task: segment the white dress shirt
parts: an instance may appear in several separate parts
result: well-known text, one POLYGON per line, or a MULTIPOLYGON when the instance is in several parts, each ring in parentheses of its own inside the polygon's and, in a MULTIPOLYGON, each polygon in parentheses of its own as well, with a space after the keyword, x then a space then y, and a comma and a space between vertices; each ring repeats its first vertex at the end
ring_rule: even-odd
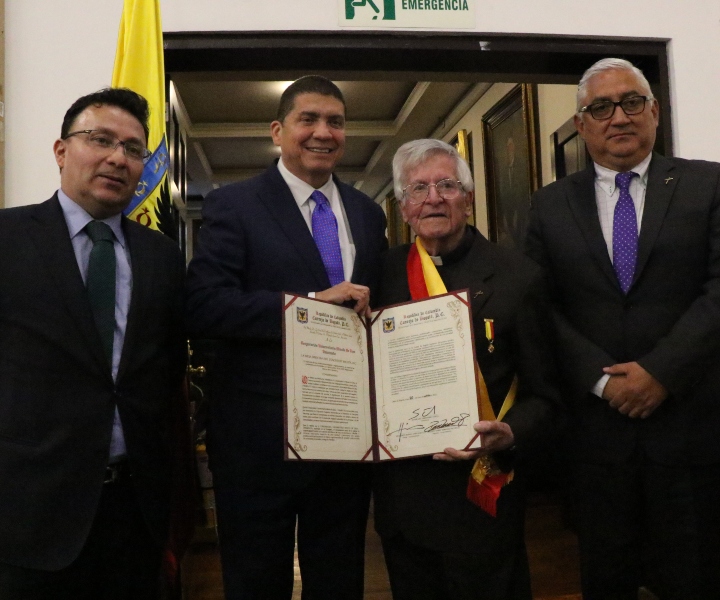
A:
MULTIPOLYGON (((601 227, 611 262, 613 261, 613 233, 614 211, 619 198, 619 192, 615 184, 615 177, 618 172, 594 163, 595 173, 595 189, 597 209, 601 227)), ((629 191, 635 207, 639 236, 644 210, 649 168, 652 154, 650 154, 634 168, 628 170, 638 173, 638 177, 632 177, 629 191)), ((597 382, 591 392, 601 398, 610 375, 604 374, 597 382)))
MULTIPOLYGON (((338 234, 343 265, 344 277, 347 282, 351 280, 356 252, 350 229, 338 189, 331 176, 324 185, 317 189, 325 195, 336 218, 338 226, 338 234)), ((312 213, 317 203, 309 197, 316 189, 290 172, 284 164, 281 157, 278 163, 278 170, 288 186, 304 218, 312 235, 312 213)))

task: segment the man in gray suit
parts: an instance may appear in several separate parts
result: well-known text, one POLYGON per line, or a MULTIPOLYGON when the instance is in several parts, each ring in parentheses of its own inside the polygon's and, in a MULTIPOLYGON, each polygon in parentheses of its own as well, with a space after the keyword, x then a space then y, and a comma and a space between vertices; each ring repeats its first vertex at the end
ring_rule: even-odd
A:
POLYGON ((660 109, 642 72, 623 59, 603 59, 588 69, 580 81, 575 122, 593 160, 589 168, 539 190, 533 198, 526 248, 529 255, 545 268, 551 285, 567 396, 572 413, 572 437, 584 598, 636 598, 639 585, 646 582, 661 598, 716 598, 720 588, 720 505, 716 491, 720 488, 720 208, 720 164, 664 157, 653 152, 660 109))

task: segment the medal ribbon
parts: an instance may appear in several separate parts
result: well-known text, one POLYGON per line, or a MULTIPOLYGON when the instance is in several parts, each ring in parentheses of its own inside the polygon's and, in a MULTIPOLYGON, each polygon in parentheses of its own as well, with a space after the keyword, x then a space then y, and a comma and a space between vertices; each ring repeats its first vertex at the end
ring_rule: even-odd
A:
MULTIPOLYGON (((504 473, 499 470, 490 456, 485 455, 476 460, 469 479, 467 491, 467 498, 492 516, 497 515, 497 503, 502 487, 512 481, 514 472, 504 473)), ((447 293, 446 287, 439 274, 435 265, 418 237, 415 244, 411 246, 406 265, 411 298, 417 300, 447 293)), ((475 368, 480 415, 482 420, 502 420, 514 403, 518 382, 515 376, 497 418, 492 407, 485 381, 476 359, 475 368)))

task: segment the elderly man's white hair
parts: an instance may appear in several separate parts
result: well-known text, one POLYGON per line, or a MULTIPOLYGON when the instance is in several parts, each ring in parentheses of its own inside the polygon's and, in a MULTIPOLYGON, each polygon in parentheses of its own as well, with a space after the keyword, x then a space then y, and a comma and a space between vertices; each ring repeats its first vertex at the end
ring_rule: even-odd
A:
POLYGON ((464 190, 468 192, 474 190, 474 182, 468 165, 454 147, 438 139, 420 139, 405 143, 397 151, 393 159, 393 172, 395 196, 398 201, 404 202, 403 189, 407 184, 407 174, 433 156, 447 154, 455 160, 457 178, 461 183, 464 190))
POLYGON ((631 71, 638 79, 644 87, 645 94, 653 98, 649 83, 641 70, 628 61, 623 59, 615 58, 606 58, 600 60, 595 63, 585 71, 578 85, 576 100, 578 112, 583 105, 584 99, 586 94, 588 81, 597 74, 610 70, 624 70, 631 71))

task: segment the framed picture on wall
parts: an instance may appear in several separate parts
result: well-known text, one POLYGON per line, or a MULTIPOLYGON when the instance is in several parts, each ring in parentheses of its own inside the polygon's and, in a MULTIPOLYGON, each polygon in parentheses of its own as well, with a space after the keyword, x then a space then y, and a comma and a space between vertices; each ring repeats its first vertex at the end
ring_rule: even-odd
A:
POLYGON ((403 220, 399 202, 396 199, 392 192, 386 196, 386 210, 388 237, 389 248, 411 242, 410 227, 403 220))
MULTIPOLYGON (((468 133, 466 129, 460 129, 457 133, 450 141, 449 144, 455 147, 462 158, 468 163, 471 173, 474 179, 474 170, 472 152, 472 134, 468 133)), ((472 213, 468 219, 468 223, 474 226, 476 222, 476 212, 475 202, 473 202, 472 213)))
POLYGON ((557 180, 584 169, 589 165, 591 161, 584 142, 578 133, 574 123, 573 117, 572 117, 554 132, 551 137, 552 148, 551 161, 552 169, 555 180, 557 180))
POLYGON ((484 158, 488 215, 488 230, 490 240, 501 245, 522 249, 527 227, 531 195, 540 186, 540 165, 537 118, 537 97, 535 84, 519 84, 482 116, 484 158))

